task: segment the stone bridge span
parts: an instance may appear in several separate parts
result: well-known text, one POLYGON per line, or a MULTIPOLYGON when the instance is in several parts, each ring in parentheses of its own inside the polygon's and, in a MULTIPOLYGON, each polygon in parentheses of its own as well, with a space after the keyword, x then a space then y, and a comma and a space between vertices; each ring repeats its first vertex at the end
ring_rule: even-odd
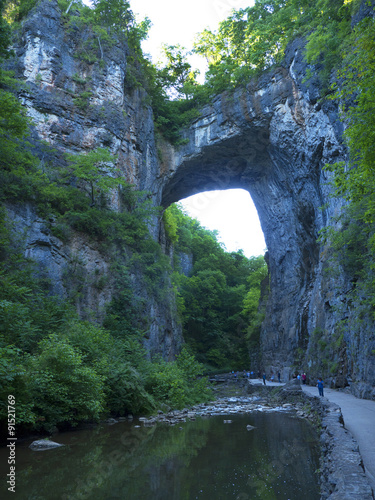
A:
MULTIPOLYGON (((270 292, 262 336, 265 366, 284 366, 293 362, 295 348, 305 349, 314 328, 331 329, 336 321, 332 307, 342 299, 323 271, 325 254, 317 244, 318 231, 329 222, 338 202, 329 198, 329 188, 323 166, 343 158, 340 124, 333 104, 319 102, 319 88, 314 79, 303 84, 306 70, 299 40, 289 47, 282 67, 266 73, 258 80, 231 94, 224 92, 203 109, 201 115, 184 133, 187 143, 179 148, 156 144, 153 116, 144 91, 138 87, 129 89, 125 82, 128 66, 126 48, 119 43, 105 51, 103 69, 97 63, 89 64, 79 56, 86 34, 77 29, 67 36, 65 22, 57 1, 45 0, 37 4, 23 24, 14 46, 15 58, 9 63, 17 76, 25 82, 20 98, 34 124, 33 135, 51 144, 53 149, 45 159, 57 168, 65 168, 64 153, 81 153, 96 147, 107 147, 120 158, 118 164, 125 178, 139 189, 151 192, 156 205, 168 206, 172 202, 204 190, 240 187, 248 190, 257 208, 269 252, 270 292), (75 104, 83 88, 77 81, 77 75, 88 84, 91 95, 88 108, 83 109, 75 104)), ((43 224, 31 209, 22 206, 12 216, 27 231, 26 252, 48 275, 53 285, 51 292, 64 296, 70 292, 63 279, 74 257, 82 261, 83 291, 77 305, 77 311, 94 310, 100 320, 113 292, 111 280, 100 290, 91 285, 91 273, 97 268, 105 276, 109 275, 107 257, 80 235, 75 235, 74 241, 66 243, 42 232, 43 224)), ((134 291, 147 305, 144 312, 150 323, 145 344, 149 352, 161 352, 165 358, 173 358, 181 339, 181 330, 176 320, 174 305, 149 296, 140 276, 134 276, 134 291)), ((115 196, 111 201, 114 210, 118 208, 118 200, 115 196)))
POLYGON ((332 319, 327 313, 327 293, 331 286, 322 275, 323 261, 318 240, 319 231, 328 223, 334 209, 330 199, 330 208, 321 209, 329 199, 329 187, 324 165, 343 158, 340 123, 333 105, 320 105, 318 98, 318 90, 313 80, 309 86, 303 82, 305 67, 301 53, 291 47, 284 66, 263 76, 260 80, 230 94, 225 93, 215 98, 211 105, 204 108, 199 118, 183 133, 188 143, 179 149, 165 148, 161 170, 160 200, 163 207, 198 192, 218 189, 243 188, 249 192, 257 209, 269 253, 270 293, 262 335, 264 360, 267 367, 292 364, 296 348, 306 350, 311 332, 318 327, 327 327, 332 319))

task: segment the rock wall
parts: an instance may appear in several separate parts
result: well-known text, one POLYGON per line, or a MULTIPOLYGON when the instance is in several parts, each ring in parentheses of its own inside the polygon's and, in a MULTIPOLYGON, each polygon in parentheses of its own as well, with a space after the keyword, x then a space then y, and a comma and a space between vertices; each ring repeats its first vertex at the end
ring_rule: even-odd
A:
POLYGON ((165 173, 162 201, 165 205, 197 192, 214 189, 243 188, 249 191, 258 211, 269 254, 270 292, 262 334, 263 366, 268 371, 291 370, 299 351, 306 352, 312 332, 317 328, 332 330, 339 319, 333 312, 333 307, 340 299, 336 284, 324 276, 323 269, 326 264, 326 250, 318 244, 319 231, 327 225, 340 207, 340 203, 330 198, 329 174, 323 170, 325 164, 345 159, 345 151, 342 145, 342 125, 333 104, 319 102, 319 82, 313 79, 307 84, 303 82, 306 72, 301 39, 289 47, 283 66, 267 73, 263 77, 230 95, 223 94, 214 99, 211 105, 202 110, 202 114, 185 133, 187 145, 169 154, 169 170, 165 173))
MULTIPOLYGON (((303 54, 303 40, 296 40, 288 48, 283 65, 230 95, 225 93, 216 97, 184 134, 188 144, 178 150, 169 151, 168 169, 165 173, 161 202, 165 205, 200 191, 216 189, 241 188, 248 190, 257 208, 269 254, 268 264, 269 268, 270 290, 261 337, 263 370, 290 374, 296 370, 308 371, 313 379, 322 373, 328 383, 343 386, 350 381, 357 395, 374 398, 375 372, 375 360, 372 354, 375 344, 370 322, 364 326, 360 337, 347 327, 343 340, 338 340, 342 332, 340 322, 356 314, 345 305, 351 286, 348 276, 328 274, 330 250, 318 242, 320 231, 330 224, 335 224, 335 219, 343 205, 343 201, 331 197, 331 174, 324 170, 324 165, 346 160, 347 154, 342 142, 343 126, 335 103, 321 100, 321 88, 317 77, 305 81, 307 66, 303 54)), ((318 70, 312 67, 312 74, 318 70)))
MULTIPOLYGON (((263 368, 269 371, 300 369, 309 370, 314 375, 324 368, 321 355, 312 348, 315 332, 325 332, 328 341, 335 338, 338 323, 349 311, 338 312, 337 306, 344 303, 346 291, 350 288, 344 276, 330 277, 324 272, 328 265, 328 251, 317 240, 321 229, 331 222, 340 209, 341 202, 330 197, 330 174, 323 170, 325 164, 347 159, 342 143, 343 128, 334 103, 320 102, 320 87, 316 77, 304 82, 307 66, 303 59, 303 41, 297 40, 289 46, 283 65, 231 94, 223 92, 202 110, 200 116, 183 134, 188 143, 178 149, 164 143, 156 144, 151 110, 143 89, 129 90, 126 85, 127 47, 120 43, 110 47, 97 45, 93 58, 87 57, 84 46, 95 47, 95 36, 89 31, 66 27, 56 0, 42 2, 32 11, 22 27, 15 48, 15 73, 27 83, 20 96, 35 124, 34 134, 55 148, 46 152, 46 158, 60 168, 64 168, 63 153, 83 151, 104 145, 119 155, 119 166, 125 178, 139 189, 149 191, 155 205, 165 206, 197 192, 215 189, 243 188, 249 191, 257 208, 269 253, 270 292, 262 332, 263 368)), ((86 309, 94 310, 98 319, 113 293, 111 278, 101 290, 94 290, 92 272, 108 277, 108 263, 100 251, 78 235, 68 247, 46 233, 43 222, 37 218, 30 207, 9 207, 16 219, 27 228, 27 252, 51 275, 57 293, 68 293, 62 277, 72 263, 79 262, 83 277, 83 294, 77 306, 83 315, 86 309)), ((144 315, 149 318, 146 345, 150 352, 162 352, 167 359, 173 357, 182 340, 172 296, 161 302, 150 296, 142 285, 141 277, 134 275, 132 279, 135 293, 145 301, 144 315)), ((362 387, 361 394, 371 398, 375 382, 374 357, 368 355, 375 346, 366 328, 359 340, 347 331, 345 353, 336 358, 345 365, 345 377, 355 374, 354 387, 362 387)), ((151 229, 168 253, 172 252, 165 240, 163 229, 156 220, 151 229)), ((119 202, 115 196, 111 201, 114 210, 119 202)), ((186 262, 187 274, 190 263, 186 262)))
MULTIPOLYGON (((32 135, 39 157, 61 170, 65 167, 64 153, 80 153, 96 147, 106 147, 119 156, 118 165, 127 181, 140 190, 155 191, 154 186, 158 175, 159 163, 154 134, 152 110, 146 103, 146 95, 142 89, 128 90, 126 85, 127 57, 127 45, 119 42, 113 46, 99 45, 93 33, 77 26, 67 27, 56 0, 49 1, 43 0, 32 10, 20 29, 13 46, 16 56, 10 64, 17 77, 25 82, 19 96, 33 122, 32 135), (53 147, 41 150, 36 139, 42 139, 53 147)), ((40 219, 31 205, 23 206, 8 205, 8 210, 18 232, 23 234, 23 242, 26 256, 35 260, 42 275, 50 280, 52 292, 64 297, 73 296, 80 316, 101 322, 114 291, 113 260, 93 241, 81 234, 74 234, 66 244, 53 235, 48 228, 52 222, 40 219)), ((134 270, 130 276, 131 285, 138 305, 141 326, 145 333, 144 342, 149 354, 160 353, 166 359, 173 359, 182 344, 181 326, 178 322, 173 292, 163 299, 151 296, 143 281, 141 272, 134 270)), ((118 210, 120 202, 117 195, 113 193, 110 201, 112 210, 118 210)), ((128 252, 124 248, 122 259, 126 265, 128 252)), ((158 227, 155 223, 152 232, 157 237, 159 233, 158 227)), ((78 21, 79 12, 73 12, 78 21)))

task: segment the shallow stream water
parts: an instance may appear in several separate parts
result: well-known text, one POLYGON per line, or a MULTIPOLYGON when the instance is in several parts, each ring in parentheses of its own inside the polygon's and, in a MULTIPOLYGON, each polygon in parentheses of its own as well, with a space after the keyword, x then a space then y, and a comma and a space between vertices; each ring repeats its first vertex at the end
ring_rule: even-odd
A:
POLYGON ((147 427, 136 421, 96 427, 95 429, 63 433, 53 436, 54 441, 65 444, 62 448, 45 451, 33 451, 28 448, 30 441, 19 443, 16 449, 16 494, 6 492, 7 456, 6 448, 0 448, 0 467, 2 482, 0 486, 0 498, 12 498, 26 500, 76 500, 80 499, 105 500, 216 500, 220 499, 255 500, 319 500, 318 476, 314 473, 319 466, 319 449, 317 436, 310 425, 290 414, 254 412, 246 415, 221 415, 208 418, 203 417, 174 426, 163 424, 147 427), (248 424, 256 428, 249 431, 248 424))

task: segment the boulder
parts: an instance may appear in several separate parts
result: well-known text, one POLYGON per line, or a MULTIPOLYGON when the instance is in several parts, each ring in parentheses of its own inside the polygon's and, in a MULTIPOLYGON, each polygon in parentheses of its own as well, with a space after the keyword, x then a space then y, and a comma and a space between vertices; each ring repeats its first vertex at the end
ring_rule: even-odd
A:
POLYGON ((48 439, 40 439, 42 440, 37 440, 32 442, 29 447, 31 449, 35 451, 43 451, 58 448, 64 446, 64 445, 54 442, 48 439))

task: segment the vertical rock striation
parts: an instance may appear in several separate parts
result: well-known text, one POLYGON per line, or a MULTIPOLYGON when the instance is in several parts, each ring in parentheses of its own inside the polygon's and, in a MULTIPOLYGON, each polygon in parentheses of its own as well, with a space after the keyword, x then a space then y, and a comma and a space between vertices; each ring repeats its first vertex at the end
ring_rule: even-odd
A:
MULTIPOLYGON (((350 349, 325 356, 317 347, 317 334, 324 335, 333 350, 339 334, 339 323, 349 312, 342 307, 350 283, 344 275, 333 277, 325 272, 329 265, 329 249, 318 242, 320 231, 332 223, 344 203, 331 197, 330 173, 324 170, 324 165, 347 159, 342 140, 343 126, 339 119, 338 110, 332 102, 321 102, 318 78, 304 82, 307 67, 303 57, 303 40, 297 40, 289 47, 282 67, 264 74, 260 79, 229 95, 219 95, 185 133, 189 144, 170 155, 169 170, 165 175, 162 202, 165 206, 179 199, 201 191, 214 189, 243 188, 249 191, 257 208, 269 254, 270 291, 261 337, 263 364, 267 372, 282 370, 289 374, 296 369, 308 371, 313 377, 322 372, 328 375, 330 366, 342 363, 341 377, 343 385, 349 373, 346 358, 350 349)), ((353 361, 366 375, 366 390, 371 392, 375 381, 375 374, 369 370, 369 346, 362 340, 363 354, 357 353, 353 361)), ((346 345, 359 345, 351 333, 346 332, 346 345)), ((369 339, 369 331, 364 337, 369 339)))
MULTIPOLYGON (((141 89, 128 90, 126 85, 127 55, 128 49, 125 43, 99 44, 95 34, 88 28, 78 27, 79 11, 72 13, 78 20, 68 27, 56 0, 43 0, 32 10, 20 29, 13 46, 15 57, 11 63, 17 77, 25 82, 19 96, 33 122, 32 135, 39 157, 59 169, 65 168, 64 153, 80 153, 104 146, 119 157, 118 166, 126 180, 137 189, 154 192, 155 206, 158 202, 155 185, 159 169, 159 162, 155 142, 152 110, 146 103, 146 93, 141 89), (52 147, 41 150, 37 139, 42 139, 52 147)), ((102 322, 106 308, 113 296, 116 278, 113 274, 113 259, 94 242, 79 232, 64 242, 53 236, 48 228, 50 221, 42 221, 32 206, 23 206, 8 206, 8 211, 19 232, 24 232, 25 254, 37 263, 40 273, 51 281, 51 292, 64 297, 73 296, 80 315, 102 322)), ((141 270, 133 269, 130 280, 138 310, 140 326, 145 332, 144 344, 150 354, 159 353, 166 359, 173 359, 182 342, 181 327, 178 322, 173 292, 162 298, 154 297, 145 286, 141 270)), ((118 196, 113 192, 110 202, 113 210, 121 208, 118 196)), ((123 248, 123 265, 127 264, 130 251, 123 248)), ((155 223, 154 236, 158 235, 155 223)))
MULTIPOLYGON (((20 97, 34 123, 34 135, 48 142, 55 149, 39 154, 64 169, 63 152, 77 153, 97 147, 106 147, 119 156, 119 166, 125 178, 138 189, 148 191, 155 205, 166 206, 192 194, 211 189, 243 188, 249 191, 257 208, 269 253, 270 292, 262 332, 263 363, 267 370, 290 369, 295 362, 313 363, 316 353, 312 347, 314 334, 321 330, 333 339, 339 321, 348 313, 338 313, 336 306, 343 303, 348 285, 344 276, 333 278, 325 274, 328 250, 318 242, 319 231, 331 223, 341 206, 341 201, 330 198, 329 174, 323 168, 325 164, 346 159, 346 153, 342 143, 343 128, 335 104, 320 101, 320 88, 314 77, 305 84, 306 64, 303 59, 303 41, 297 40, 289 46, 283 65, 231 94, 225 92, 214 99, 184 133, 187 144, 177 149, 165 143, 156 145, 151 108, 142 89, 129 90, 126 85, 127 47, 120 43, 111 46, 99 45, 90 29, 67 28, 56 0, 42 2, 32 11, 22 27, 14 47, 16 55, 14 66, 17 76, 26 82, 20 97)), ((85 310, 94 311, 99 321, 113 293, 110 264, 100 250, 77 234, 68 245, 50 235, 31 207, 8 207, 18 225, 26 228, 26 251, 52 279, 55 292, 63 295, 69 292, 62 276, 74 264, 81 273, 82 294, 76 305, 83 316, 85 310), (100 290, 93 283, 92 276, 94 272, 108 278, 100 290)), ((173 296, 161 300, 151 296, 142 285, 141 276, 134 274, 131 278, 134 291, 145 303, 143 315, 149 318, 145 343, 150 352, 160 352, 167 358, 172 358, 181 343, 181 329, 177 322, 173 296)), ((361 393, 369 396, 375 381, 373 361, 365 360, 368 335, 364 332, 362 341, 347 335, 349 366, 357 366, 357 382, 366 384, 361 393)), ((155 220, 152 234, 163 242, 163 230, 155 220)), ((117 209, 120 201, 113 195, 112 208, 117 209)))

